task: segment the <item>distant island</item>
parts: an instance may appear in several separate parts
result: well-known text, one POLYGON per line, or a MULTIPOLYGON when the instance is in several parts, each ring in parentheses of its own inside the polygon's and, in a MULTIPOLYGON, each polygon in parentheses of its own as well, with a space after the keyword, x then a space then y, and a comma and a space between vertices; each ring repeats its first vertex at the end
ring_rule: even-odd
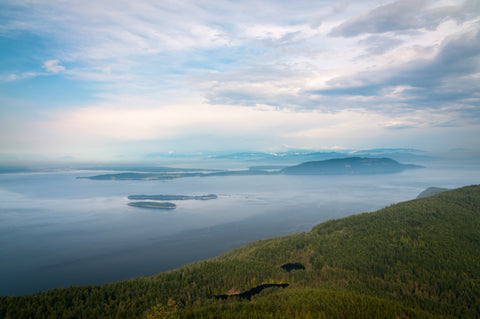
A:
POLYGON ((207 195, 194 196, 180 195, 132 195, 128 196, 128 199, 133 200, 162 200, 160 201, 169 200, 206 200, 217 199, 218 197, 217 195, 213 194, 209 194, 207 195))
POLYGON ((286 167, 286 165, 261 165, 257 166, 253 166, 249 167, 249 170, 278 170, 282 169, 286 167))
POLYGON ((287 167, 281 170, 281 173, 289 175, 326 175, 377 174, 386 174, 397 173, 409 169, 423 168, 423 166, 410 164, 402 164, 390 158, 373 158, 351 157, 349 158, 334 159, 319 161, 313 161, 307 162, 294 166, 287 167))
POLYGON ((132 202, 128 203, 129 206, 153 209, 176 209, 176 204, 169 202, 164 201, 177 200, 209 200, 218 198, 217 194, 212 194, 196 196, 180 195, 165 195, 161 194, 159 195, 132 195, 128 196, 128 200, 138 200, 140 201, 132 202), (144 201, 146 200, 154 200, 152 201, 144 201), (156 202, 160 200, 162 202, 156 202))
POLYGON ((124 173, 104 174, 92 176, 82 177, 77 177, 77 179, 105 180, 170 180, 185 177, 195 176, 202 175, 201 173, 138 173, 126 172, 124 173))
POLYGON ((129 206, 136 207, 146 208, 153 209, 175 209, 176 207, 177 206, 173 203, 167 202, 156 202, 143 201, 139 202, 132 202, 128 203, 129 206))
MULTIPOLYGON (((81 170, 92 170, 115 171, 121 171, 126 172, 124 171, 135 172, 148 172, 153 173, 151 172, 161 173, 196 172, 204 172, 217 171, 210 169, 186 168, 170 167, 165 167, 157 166, 159 167, 152 166, 148 166, 136 165, 138 166, 130 165, 122 165, 105 165, 87 166, 79 168, 81 170)), ((1 166, 0 171, 1 173, 1 166)))
POLYGON ((389 158, 347 157, 349 158, 341 158, 317 161, 311 161, 292 166, 285 167, 281 169, 277 166, 275 171, 271 171, 271 166, 265 166, 264 169, 252 169, 256 167, 245 170, 230 170, 210 172, 187 172, 165 173, 137 173, 129 172, 113 174, 105 174, 78 178, 97 180, 169 180, 187 177, 203 177, 226 176, 270 175, 347 175, 370 174, 389 174, 401 172, 408 169, 414 169, 423 168, 423 166, 411 164, 403 164, 389 158))
POLYGON ((255 175, 277 175, 278 173, 279 172, 274 172, 263 170, 252 170, 248 169, 250 170, 241 170, 223 171, 205 174, 202 175, 202 177, 224 176, 236 176, 255 175))
POLYGON ((417 197, 417 199, 428 197, 433 195, 449 190, 446 188, 434 187, 430 187, 420 193, 417 197))

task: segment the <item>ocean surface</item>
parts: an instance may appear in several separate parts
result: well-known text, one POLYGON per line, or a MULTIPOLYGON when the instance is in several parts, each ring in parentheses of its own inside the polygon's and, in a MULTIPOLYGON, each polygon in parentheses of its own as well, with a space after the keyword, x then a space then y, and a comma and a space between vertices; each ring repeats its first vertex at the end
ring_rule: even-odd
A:
POLYGON ((480 183, 480 167, 475 165, 463 165, 449 166, 436 164, 423 169, 411 170, 396 174, 352 176, 239 176, 195 177, 166 181, 105 181, 81 179, 75 177, 96 175, 103 172, 73 171, 37 173, 0 174, 0 295, 17 295, 73 285, 97 284, 135 277, 148 276, 192 262, 212 257, 253 240, 307 231, 317 224, 327 220, 379 209, 394 203, 413 199, 426 188, 432 186, 451 188, 480 183), (202 195, 211 193, 219 195, 218 199, 203 201, 199 200, 173 201, 178 207, 174 210, 155 210, 127 206, 128 195, 150 194, 202 195))

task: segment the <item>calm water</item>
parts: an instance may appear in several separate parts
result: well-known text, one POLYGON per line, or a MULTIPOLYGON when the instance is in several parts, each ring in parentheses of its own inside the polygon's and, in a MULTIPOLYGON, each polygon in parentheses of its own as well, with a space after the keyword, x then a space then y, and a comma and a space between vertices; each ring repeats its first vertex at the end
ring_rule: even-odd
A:
POLYGON ((78 172, 11 174, 0 175, 0 294, 22 294, 70 285, 101 283, 127 278, 150 275, 198 260, 208 258, 253 240, 310 230, 314 225, 326 220, 378 209, 390 204, 415 198, 421 191, 430 186, 453 188, 480 182, 480 168, 460 166, 453 169, 442 167, 408 171, 399 174, 367 176, 231 176, 200 178, 187 178, 171 181, 94 181, 75 177, 99 174, 99 172, 78 172), (174 201, 178 208, 172 211, 150 210, 127 206, 127 196, 135 194, 170 194, 201 195, 210 193, 221 194, 218 199, 206 201, 174 201))

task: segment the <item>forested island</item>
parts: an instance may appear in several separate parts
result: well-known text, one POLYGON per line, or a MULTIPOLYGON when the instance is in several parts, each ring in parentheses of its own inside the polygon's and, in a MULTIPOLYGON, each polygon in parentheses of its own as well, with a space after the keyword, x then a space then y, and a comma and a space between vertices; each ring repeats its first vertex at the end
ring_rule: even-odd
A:
POLYGON ((329 221, 319 224, 309 232, 253 242, 212 259, 191 264, 147 278, 138 278, 107 284, 54 289, 46 292, 15 297, 0 296, 0 318, 479 318, 480 309, 480 185, 475 185, 447 191, 427 197, 392 205, 377 211, 329 221), (289 271, 285 265, 294 265, 297 270, 289 271), (251 299, 241 298, 247 291, 251 299), (261 289, 259 294, 250 293, 261 289), (217 297, 231 295, 239 297, 217 297))
POLYGON ((133 200, 162 200, 160 201, 167 200, 207 200, 216 199, 219 197, 215 194, 210 194, 206 195, 195 196, 179 195, 132 195, 128 196, 128 199, 133 200))
POLYGON ((128 205, 134 207, 146 208, 151 209, 174 209, 176 208, 176 204, 168 202, 155 202, 145 201, 142 201, 138 202, 129 202, 128 205))
POLYGON ((164 173, 135 173, 131 172, 112 174, 106 174, 84 177, 76 177, 96 180, 170 180, 187 177, 204 177, 227 176, 260 175, 277 175, 281 174, 290 175, 352 175, 375 174, 387 174, 398 173, 408 169, 414 169, 423 168, 423 166, 411 164, 402 164, 390 158, 373 158, 349 157, 326 160, 305 162, 301 164, 282 168, 275 166, 276 170, 270 170, 272 166, 256 167, 245 170, 232 170, 209 172, 186 172, 164 173))
POLYGON ((303 163, 299 165, 287 167, 281 170, 280 173, 291 175, 339 175, 378 174, 388 174, 397 173, 409 169, 414 169, 423 168, 423 166, 410 164, 402 164, 392 159, 386 158, 371 158, 351 157, 349 158, 334 159, 321 161, 312 161, 303 163))
POLYGON ((123 173, 103 174, 98 175, 83 177, 77 177, 77 179, 105 180, 171 180, 180 178, 185 177, 200 176, 204 174, 200 173, 138 173, 127 172, 123 173))

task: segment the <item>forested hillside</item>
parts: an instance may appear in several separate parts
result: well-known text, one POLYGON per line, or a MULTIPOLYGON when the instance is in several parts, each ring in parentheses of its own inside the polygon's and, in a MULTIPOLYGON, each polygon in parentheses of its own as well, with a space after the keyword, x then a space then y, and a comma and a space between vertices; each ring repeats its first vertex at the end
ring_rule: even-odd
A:
POLYGON ((469 186, 424 198, 396 204, 373 213, 365 213, 320 224, 307 233, 254 242, 213 259, 189 265, 148 278, 138 278, 100 286, 72 287, 19 297, 0 297, 0 318, 328 318, 476 318, 480 316, 480 186, 469 186), (239 295, 263 284, 289 284, 264 289, 249 299, 239 295), (296 267, 281 267, 290 263, 296 267), (218 298, 221 294, 232 297, 218 298))

